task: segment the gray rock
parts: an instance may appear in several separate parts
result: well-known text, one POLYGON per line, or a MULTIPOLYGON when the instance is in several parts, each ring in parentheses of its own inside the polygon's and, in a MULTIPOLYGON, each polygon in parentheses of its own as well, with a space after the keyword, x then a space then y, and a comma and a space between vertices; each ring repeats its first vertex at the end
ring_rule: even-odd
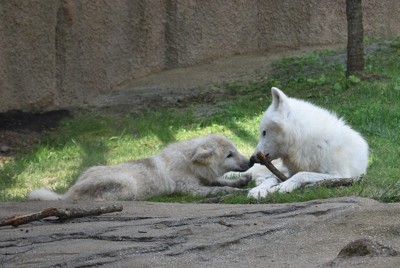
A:
MULTIPOLYGON (((124 208, 123 212, 75 219, 62 223, 51 220, 44 220, 17 227, 0 227, 0 266, 13 267, 85 266, 150 267, 300 267, 333 266, 347 267, 355 265, 381 267, 398 267, 400 263, 398 255, 400 248, 399 224, 400 216, 400 204, 383 204, 373 200, 355 197, 340 198, 289 204, 228 205, 212 204, 181 204, 138 202, 117 202, 123 204, 124 208)), ((37 212, 49 207, 94 206, 106 203, 85 202, 71 203, 61 202, 12 202, 0 204, 1 217, 37 212)))

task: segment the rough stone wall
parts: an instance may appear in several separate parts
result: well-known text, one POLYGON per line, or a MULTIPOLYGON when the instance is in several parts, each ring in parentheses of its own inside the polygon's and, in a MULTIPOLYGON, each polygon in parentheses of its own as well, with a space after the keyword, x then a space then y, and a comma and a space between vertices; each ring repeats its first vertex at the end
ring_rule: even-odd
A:
MULTIPOLYGON (((347 36, 347 25, 345 15, 345 0, 332 1, 326 0, 293 1, 287 0, 239 0, 225 1, 203 0, 98 0, 94 1, 70 0, 0 0, 0 113, 12 109, 35 110, 47 110, 79 104, 96 95, 126 86, 132 80, 166 69, 192 65, 222 57, 283 47, 293 48, 310 45, 344 43, 347 36)), ((400 21, 398 17, 400 10, 400 1, 363 0, 365 35, 393 35, 400 32, 400 21)))

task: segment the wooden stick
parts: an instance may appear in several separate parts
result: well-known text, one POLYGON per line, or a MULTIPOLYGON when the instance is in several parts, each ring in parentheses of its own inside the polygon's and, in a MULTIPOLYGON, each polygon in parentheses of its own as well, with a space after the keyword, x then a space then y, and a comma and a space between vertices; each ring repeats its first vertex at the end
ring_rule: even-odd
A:
POLYGON ((305 183, 299 188, 306 188, 323 187, 332 188, 344 186, 348 186, 353 184, 354 183, 354 179, 350 178, 330 178, 332 179, 327 179, 322 181, 310 183, 305 183))
POLYGON ((0 222, 0 227, 10 225, 16 227, 20 225, 39 220, 49 217, 58 217, 60 221, 63 221, 69 219, 82 217, 89 216, 93 216, 108 213, 122 211, 123 209, 122 205, 118 204, 119 205, 104 206, 93 208, 67 208, 63 209, 57 208, 48 208, 40 212, 27 215, 15 216, 5 219, 0 222))
POLYGON ((275 167, 272 163, 268 155, 269 154, 265 155, 263 153, 259 152, 257 152, 257 156, 260 161, 260 163, 264 165, 275 175, 282 181, 286 181, 288 178, 275 167))

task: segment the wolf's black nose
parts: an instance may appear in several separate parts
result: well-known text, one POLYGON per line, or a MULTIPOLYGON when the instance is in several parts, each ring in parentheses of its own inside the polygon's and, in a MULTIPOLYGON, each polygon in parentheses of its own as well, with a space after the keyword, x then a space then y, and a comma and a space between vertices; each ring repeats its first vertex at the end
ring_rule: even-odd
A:
POLYGON ((256 163, 260 162, 259 161, 257 157, 253 155, 253 157, 252 155, 249 161, 249 167, 251 167, 256 163))

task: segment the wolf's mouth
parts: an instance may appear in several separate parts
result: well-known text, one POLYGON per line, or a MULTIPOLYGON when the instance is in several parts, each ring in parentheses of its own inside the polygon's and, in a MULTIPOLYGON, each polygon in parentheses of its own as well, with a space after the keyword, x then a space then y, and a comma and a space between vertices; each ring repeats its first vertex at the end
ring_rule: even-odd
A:
POLYGON ((249 167, 250 169, 253 165, 254 166, 255 163, 260 163, 260 162, 257 156, 253 155, 253 157, 252 155, 249 161, 249 167))

